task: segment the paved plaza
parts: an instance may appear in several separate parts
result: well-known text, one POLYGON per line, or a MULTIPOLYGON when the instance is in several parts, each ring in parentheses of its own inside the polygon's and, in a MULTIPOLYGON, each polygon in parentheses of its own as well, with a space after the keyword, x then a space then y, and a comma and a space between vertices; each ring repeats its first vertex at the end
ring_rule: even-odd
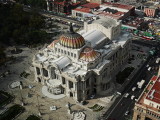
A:
POLYGON ((23 50, 22 53, 16 54, 11 54, 10 51, 14 48, 8 48, 6 52, 8 57, 10 56, 14 56, 15 60, 8 62, 5 66, 1 66, 0 69, 0 73, 4 73, 9 70, 11 74, 9 74, 4 77, 0 78, 0 89, 7 91, 15 96, 15 100, 10 104, 5 107, 9 107, 15 104, 22 104, 22 100, 24 102, 26 111, 20 115, 16 120, 23 120, 32 114, 39 115, 39 111, 41 113, 41 117, 45 120, 70 120, 73 116, 69 114, 68 113, 66 105, 69 101, 71 105, 71 111, 75 112, 78 111, 85 112, 83 113, 87 114, 86 119, 94 120, 98 117, 100 113, 99 112, 93 113, 91 110, 87 109, 86 110, 87 106, 93 106, 97 100, 91 100, 91 102, 84 107, 79 104, 74 102, 74 100, 68 98, 63 95, 59 96, 54 96, 48 93, 45 96, 41 91, 46 92, 45 87, 38 83, 34 82, 34 74, 32 64, 31 66, 33 56, 38 50, 38 48, 34 49, 32 49, 25 47, 19 47, 23 50), (23 89, 22 90, 17 87, 12 89, 8 86, 15 82, 16 81, 22 81, 23 85, 23 89), (20 74, 25 71, 30 74, 27 78, 21 77, 20 74), (52 111, 50 110, 50 106, 56 106, 57 110, 56 111, 52 111))

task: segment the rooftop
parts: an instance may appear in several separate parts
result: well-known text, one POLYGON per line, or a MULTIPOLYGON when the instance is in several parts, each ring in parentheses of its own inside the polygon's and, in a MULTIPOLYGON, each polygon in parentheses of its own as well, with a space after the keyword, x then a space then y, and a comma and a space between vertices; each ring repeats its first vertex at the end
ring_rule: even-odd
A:
POLYGON ((108 18, 101 17, 101 19, 95 20, 91 23, 96 23, 100 24, 105 27, 107 28, 114 27, 117 25, 117 21, 111 18, 107 17, 108 18))
MULTIPOLYGON (((146 99, 148 99, 149 100, 157 103, 160 104, 160 78, 158 79, 157 80, 151 89, 146 97, 146 99)), ((158 77, 153 77, 153 81, 154 80, 158 77)))
POLYGON ((80 6, 82 6, 83 7, 92 9, 90 8, 94 9, 92 8, 97 8, 101 5, 97 3, 88 3, 80 6))
POLYGON ((89 8, 78 8, 74 9, 74 10, 87 13, 91 13, 91 9, 89 8))
POLYGON ((142 93, 137 102, 136 105, 140 105, 144 107, 149 108, 155 111, 158 111, 159 109, 150 105, 144 103, 146 102, 144 102, 145 100, 146 99, 152 102, 156 102, 156 103, 160 104, 160 101, 157 100, 157 97, 159 99, 160 98, 160 94, 158 93, 160 90, 160 86, 159 88, 160 84, 160 81, 159 83, 160 78, 158 79, 157 80, 158 77, 157 76, 153 76, 148 84, 142 93), (153 98, 152 99, 147 96, 152 94, 151 93, 152 91, 153 98))
POLYGON ((110 17, 114 19, 118 19, 117 20, 121 19, 122 16, 123 18, 124 12, 120 12, 119 10, 119 12, 112 14, 114 13, 103 12, 96 14, 98 15, 106 17, 110 17))
POLYGON ((129 10, 133 8, 135 6, 128 5, 117 3, 106 2, 102 4, 107 6, 119 8, 129 10))

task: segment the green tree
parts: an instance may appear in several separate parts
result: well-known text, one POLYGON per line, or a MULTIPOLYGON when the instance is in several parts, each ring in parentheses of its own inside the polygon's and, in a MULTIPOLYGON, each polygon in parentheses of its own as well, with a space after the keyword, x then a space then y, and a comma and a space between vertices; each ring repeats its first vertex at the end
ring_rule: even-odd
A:
POLYGON ((44 22, 45 22, 42 18, 41 16, 34 15, 32 16, 31 17, 29 21, 29 24, 30 28, 34 29, 33 30, 42 28, 43 26, 44 28, 44 22))

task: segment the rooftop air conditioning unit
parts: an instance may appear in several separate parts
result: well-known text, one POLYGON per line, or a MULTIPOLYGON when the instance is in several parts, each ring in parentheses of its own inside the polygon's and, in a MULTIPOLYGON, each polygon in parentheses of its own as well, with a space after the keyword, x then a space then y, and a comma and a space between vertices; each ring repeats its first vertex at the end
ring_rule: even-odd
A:
POLYGON ((153 89, 151 93, 148 97, 151 99, 155 98, 154 97, 155 89, 154 90, 153 89))

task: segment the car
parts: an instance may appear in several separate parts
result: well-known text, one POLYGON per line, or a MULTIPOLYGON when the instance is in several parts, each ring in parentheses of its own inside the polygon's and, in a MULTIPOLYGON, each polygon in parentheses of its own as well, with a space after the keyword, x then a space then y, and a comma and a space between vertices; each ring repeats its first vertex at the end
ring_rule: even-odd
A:
POLYGON ((125 113, 126 117, 129 113, 129 111, 126 111, 125 113))
POLYGON ((133 86, 132 91, 135 91, 136 89, 136 87, 134 87, 133 86))
POLYGON ((123 96, 126 98, 129 96, 129 93, 127 93, 123 96))
POLYGON ((146 66, 147 67, 149 67, 148 63, 146 66))
POLYGON ((136 102, 138 102, 138 99, 135 99, 136 102))
POLYGON ((119 92, 116 93, 119 95, 121 95, 121 93, 119 92))
POLYGON ((131 97, 132 101, 135 97, 133 94, 131 97))
POLYGON ((148 70, 149 72, 151 69, 151 67, 149 67, 148 70))

